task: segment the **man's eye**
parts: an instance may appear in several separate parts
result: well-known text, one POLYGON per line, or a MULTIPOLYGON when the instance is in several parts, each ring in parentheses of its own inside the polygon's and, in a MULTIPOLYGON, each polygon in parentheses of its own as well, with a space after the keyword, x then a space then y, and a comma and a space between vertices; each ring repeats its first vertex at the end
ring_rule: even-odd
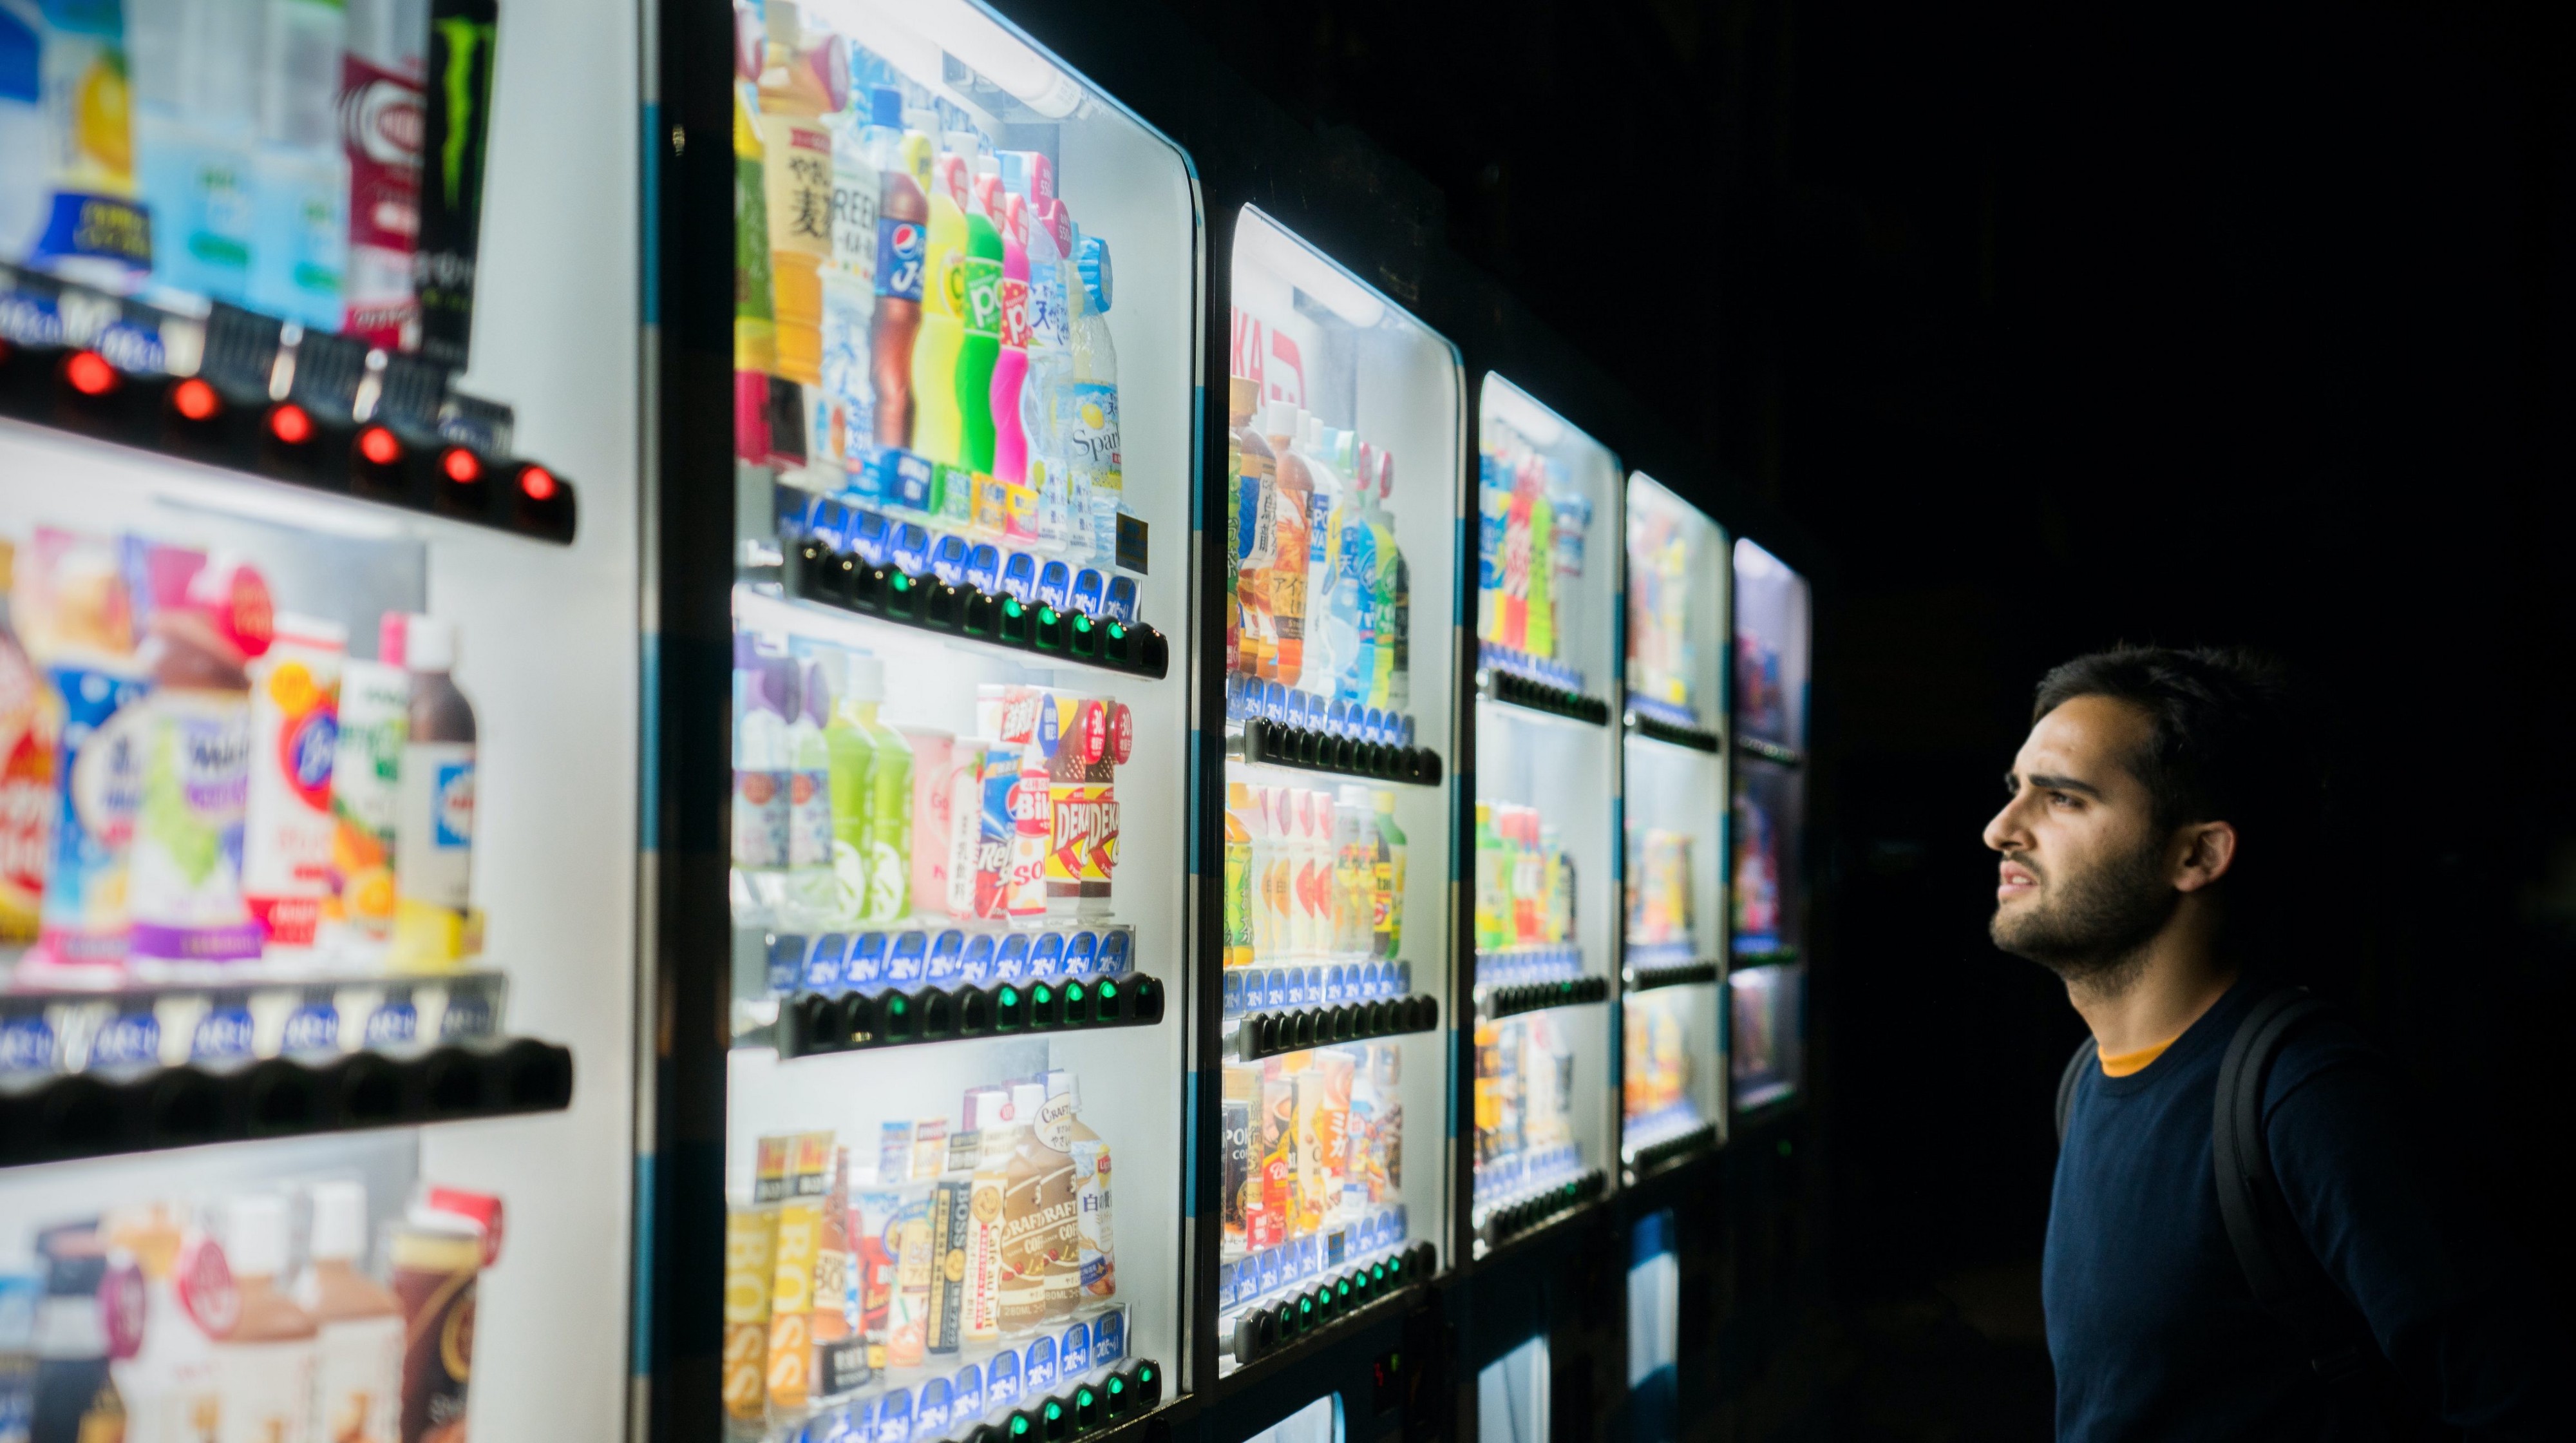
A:
POLYGON ((2070 794, 2062 792, 2051 791, 2046 794, 2051 805, 2063 808, 2071 808, 2079 804, 2077 799, 2070 794))

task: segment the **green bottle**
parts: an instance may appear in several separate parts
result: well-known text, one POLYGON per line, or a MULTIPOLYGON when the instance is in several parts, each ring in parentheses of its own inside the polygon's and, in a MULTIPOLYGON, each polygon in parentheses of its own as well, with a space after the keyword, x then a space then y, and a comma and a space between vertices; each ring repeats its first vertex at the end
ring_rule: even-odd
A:
POLYGON ((873 756, 864 793, 866 898, 864 920, 871 925, 888 925, 910 916, 911 830, 914 759, 908 742, 879 716, 884 686, 883 660, 853 653, 848 660, 848 684, 843 693, 854 724, 864 730, 872 745, 873 756))
POLYGON ((1000 355, 1004 247, 1000 232, 988 213, 988 200, 1001 196, 999 175, 978 175, 973 182, 975 192, 966 212, 965 287, 962 341, 955 376, 955 390, 961 418, 960 463, 970 472, 987 475, 993 471, 996 437, 991 397, 992 378, 1000 355))
POLYGON ((1372 929, 1378 958, 1392 963, 1400 957, 1406 880, 1407 838, 1394 819, 1396 797, 1392 791, 1382 790, 1375 792, 1376 834, 1372 884, 1373 900, 1372 929))
POLYGON ((847 927, 865 921, 868 912, 870 835, 870 792, 877 748, 875 737, 851 692, 852 656, 834 647, 819 653, 820 670, 831 692, 830 710, 823 731, 833 831, 832 866, 835 882, 834 921, 847 927))

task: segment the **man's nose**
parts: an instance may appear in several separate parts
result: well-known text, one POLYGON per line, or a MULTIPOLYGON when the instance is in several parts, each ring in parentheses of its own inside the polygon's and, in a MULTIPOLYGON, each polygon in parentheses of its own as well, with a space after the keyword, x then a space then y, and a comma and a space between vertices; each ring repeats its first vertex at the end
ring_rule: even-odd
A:
POLYGON ((2016 796, 2005 804, 1985 826, 1981 837, 1985 845, 2000 853, 2026 849, 2027 837, 2020 820, 2020 798, 2016 796))

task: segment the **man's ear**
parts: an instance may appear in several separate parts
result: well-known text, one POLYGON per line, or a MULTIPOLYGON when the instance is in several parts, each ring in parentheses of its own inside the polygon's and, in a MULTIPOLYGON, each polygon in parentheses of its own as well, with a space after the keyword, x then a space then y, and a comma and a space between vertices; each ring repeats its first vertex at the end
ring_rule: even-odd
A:
POLYGON ((2231 824, 2224 822, 2186 824, 2177 834, 2177 857, 2172 880, 2176 890, 2187 893, 2201 890, 2223 877, 2231 868, 2236 850, 2237 836, 2231 824))

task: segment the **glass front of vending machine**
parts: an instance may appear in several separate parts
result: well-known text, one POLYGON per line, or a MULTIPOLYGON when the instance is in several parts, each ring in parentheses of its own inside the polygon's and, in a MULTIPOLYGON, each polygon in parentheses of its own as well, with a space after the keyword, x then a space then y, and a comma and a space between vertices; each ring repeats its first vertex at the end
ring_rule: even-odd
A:
POLYGON ((1730 993, 1732 1105, 1739 1116, 1792 1099, 1802 1082, 1806 907, 1803 844, 1809 653, 1809 588, 1806 580, 1750 539, 1737 539, 1732 552, 1735 604, 1733 659, 1736 775, 1733 796, 1730 908, 1730 993))
POLYGON ((974 4, 770 0, 736 11, 733 581, 729 813, 732 968, 724 1146, 722 1419, 727 1436, 778 1440, 1057 1437, 1141 1416, 1158 1404, 1181 1337, 1188 669, 1199 218, 1187 159, 1170 142, 974 4))
POLYGON ((1639 472, 1628 478, 1626 526, 1625 876, 1622 1162, 1633 1182, 1717 1142, 1723 1137, 1726 1042, 1721 1026, 1728 758, 1725 747, 1728 590, 1725 535, 1713 521, 1655 480, 1639 472))
POLYGON ((1287 1349, 1435 1270, 1450 1205, 1445 1123, 1451 988, 1453 802, 1450 762, 1458 753, 1457 529, 1463 386, 1454 347, 1266 215, 1248 206, 1235 218, 1227 437, 1224 791, 1221 891, 1219 1214, 1214 1306, 1220 1377, 1287 1349))
POLYGON ((613 1437, 623 1410, 631 1151, 638 705, 635 250, 581 223, 634 205, 632 13, 449 0, 215 6, 135 1, 0 8, 0 669, 0 1436, 34 1440, 613 1437))
POLYGON ((1611 700, 1620 682, 1617 554, 1592 542, 1619 534, 1621 471, 1612 453, 1499 375, 1487 374, 1479 401, 1473 838, 1473 1247, 1479 1257, 1604 1194, 1616 1120, 1610 1109, 1620 893, 1616 837, 1620 776, 1611 700))

